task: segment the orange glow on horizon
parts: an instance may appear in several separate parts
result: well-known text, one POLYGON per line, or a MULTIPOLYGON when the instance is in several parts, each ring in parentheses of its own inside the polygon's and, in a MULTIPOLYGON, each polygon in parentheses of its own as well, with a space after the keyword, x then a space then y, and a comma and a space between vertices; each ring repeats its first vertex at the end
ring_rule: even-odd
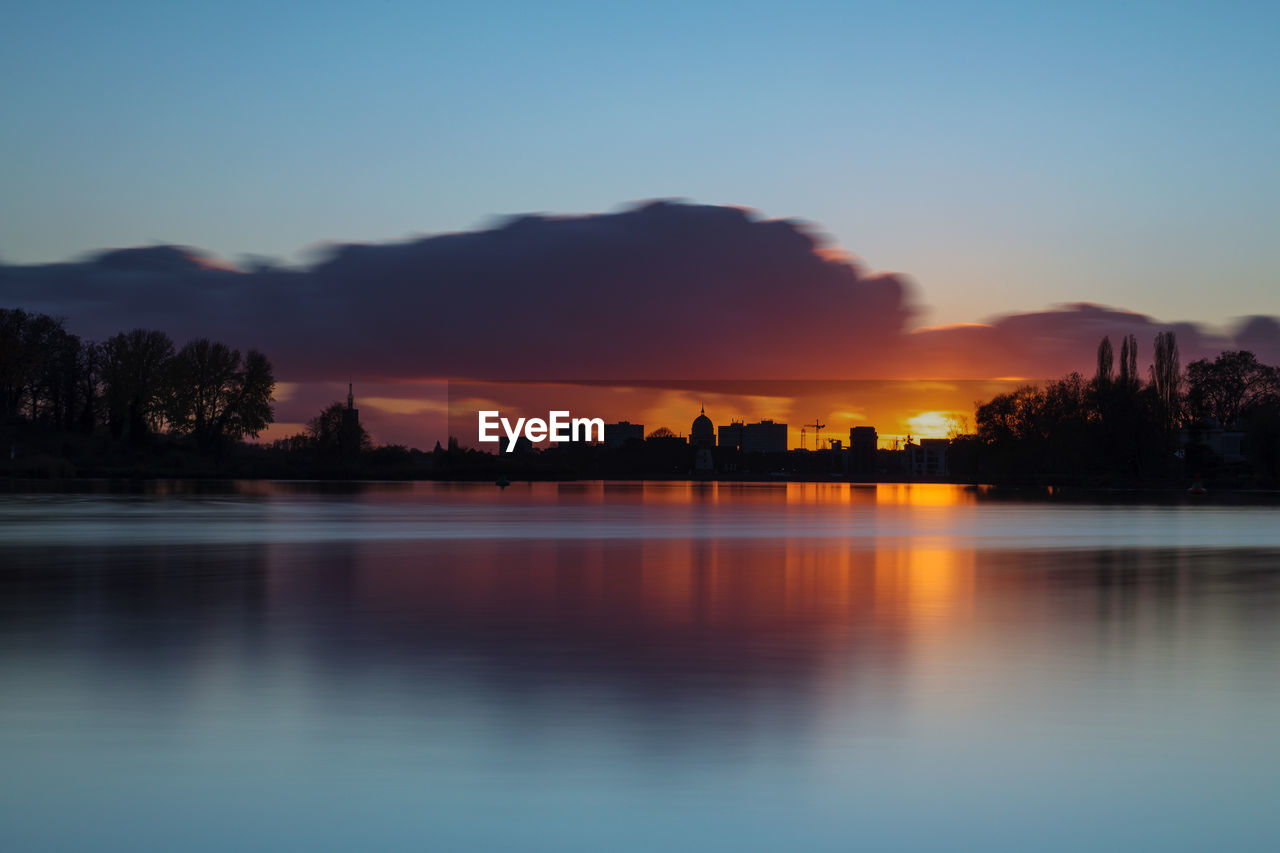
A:
MULTIPOLYGON (((1016 386, 1021 380, 968 381, 730 382, 689 383, 679 386, 538 382, 367 383, 367 396, 361 396, 361 383, 356 382, 355 395, 361 421, 375 442, 429 449, 455 435, 463 447, 476 447, 477 411, 490 408, 510 417, 545 417, 550 410, 569 410, 574 417, 601 417, 607 424, 624 420, 644 426, 645 435, 664 427, 686 438, 702 407, 717 429, 737 420, 748 422, 771 420, 788 425, 788 449, 804 446, 813 451, 816 437, 810 423, 822 423, 821 447, 825 449, 833 439, 847 445, 852 427, 875 427, 883 449, 904 438, 942 438, 972 428, 975 402, 1016 386)), ((258 441, 270 441, 297 433, 326 406, 335 401, 336 383, 281 383, 276 404, 278 421, 262 434, 258 441)))
POLYGON ((419 397, 405 398, 377 397, 365 397, 360 400, 360 407, 377 409, 394 414, 413 414, 434 413, 443 414, 448 412, 448 405, 446 401, 440 400, 423 399, 419 397))
POLYGON ((933 332, 958 330, 973 329, 987 329, 992 328, 991 324, 980 322, 957 322, 952 323, 918 327, 910 331, 909 334, 921 334, 933 332))

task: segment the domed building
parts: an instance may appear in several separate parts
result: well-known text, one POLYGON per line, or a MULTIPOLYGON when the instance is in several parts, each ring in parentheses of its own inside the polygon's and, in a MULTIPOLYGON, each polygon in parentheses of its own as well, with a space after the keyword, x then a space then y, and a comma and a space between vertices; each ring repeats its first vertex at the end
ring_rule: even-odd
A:
POLYGON ((711 449, 715 447, 715 428, 710 418, 706 416, 704 406, 698 417, 693 420, 690 435, 690 445, 695 448, 702 448, 711 449))

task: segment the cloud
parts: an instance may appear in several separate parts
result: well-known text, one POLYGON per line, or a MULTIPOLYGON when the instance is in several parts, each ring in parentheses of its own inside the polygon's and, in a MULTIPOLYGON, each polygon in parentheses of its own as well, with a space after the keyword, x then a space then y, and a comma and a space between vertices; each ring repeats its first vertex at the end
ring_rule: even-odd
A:
POLYGON ((1218 332, 1191 322, 1162 322, 1148 315, 1089 303, 1066 304, 1047 311, 999 316, 987 322, 917 329, 906 337, 916 375, 951 378, 992 378, 1014 375, 1032 378, 1054 377, 1075 369, 1091 374, 1097 345, 1104 336, 1109 336, 1118 354, 1121 336, 1133 334, 1139 343, 1139 366, 1143 371, 1151 363, 1154 337, 1161 331, 1175 331, 1183 362, 1214 355, 1226 348, 1252 348, 1263 361, 1280 362, 1280 327, 1274 317, 1242 318, 1233 330, 1218 332))
POLYGON ((1049 378, 1074 369, 1089 372, 1101 336, 1137 335, 1142 369, 1150 362, 1153 336, 1166 328, 1177 332, 1184 362, 1232 347, 1248 347, 1271 364, 1280 361, 1280 321, 1271 317, 1242 318, 1234 330, 1216 332, 1188 322, 1163 322, 1143 313, 1080 303, 947 327, 915 328, 918 304, 914 286, 902 275, 873 273, 806 223, 767 219, 747 209, 658 201, 614 213, 576 216, 529 215, 511 218, 485 230, 386 243, 336 245, 309 267, 289 269, 258 263, 239 270, 192 248, 165 246, 111 250, 68 263, 0 267, 0 304, 67 317, 69 329, 96 340, 133 327, 163 328, 178 342, 203 335, 266 351, 287 387, 277 417, 301 423, 330 401, 344 398, 347 378, 357 379, 369 416, 404 434, 433 397, 405 381, 435 378, 651 381, 671 390, 795 397, 792 380, 1049 378), (709 380, 748 380, 756 383, 727 391, 709 380))
POLYGON ((536 215, 513 218, 489 230, 427 237, 406 242, 332 247, 327 257, 307 269, 230 270, 192 248, 162 247, 110 251, 74 263, 4 267, 0 272, 0 303, 67 316, 73 329, 95 338, 138 325, 165 329, 178 340, 202 334, 265 350, 289 380, 338 379, 353 371, 378 377, 647 378, 789 377, 815 367, 833 376, 857 367, 901 335, 913 314, 910 286, 900 276, 872 274, 842 257, 827 258, 825 241, 799 222, 766 219, 743 209, 654 201, 620 213, 567 217, 536 215))

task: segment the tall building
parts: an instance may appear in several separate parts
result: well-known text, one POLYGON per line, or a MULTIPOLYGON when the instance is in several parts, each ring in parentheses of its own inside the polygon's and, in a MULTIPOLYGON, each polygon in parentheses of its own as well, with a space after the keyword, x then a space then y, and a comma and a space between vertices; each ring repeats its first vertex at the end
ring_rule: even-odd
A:
POLYGON ((870 426, 857 426, 850 429, 849 444, 848 468, 850 476, 860 476, 869 477, 876 473, 877 461, 878 436, 875 428, 870 426))
POLYGON ((633 424, 625 420, 612 424, 604 424, 604 443, 607 448, 614 449, 621 447, 630 441, 644 441, 644 424, 633 424))
POLYGON ((769 419, 764 419, 757 423, 742 424, 741 450, 745 452, 785 452, 787 448, 787 437, 788 425, 784 423, 778 423, 769 419))
POLYGON ((771 420, 763 420, 759 422, 747 424, 741 421, 733 421, 728 425, 719 427, 719 446, 723 448, 731 448, 747 452, 785 452, 787 448, 787 424, 775 422, 771 420))
POLYGON ((728 448, 737 450, 741 450, 743 439, 744 423, 739 420, 735 420, 727 425, 721 425, 718 429, 718 446, 722 448, 728 448))
POLYGON ((696 448, 714 448, 716 443, 716 435, 715 428, 710 418, 705 415, 705 407, 703 407, 701 413, 692 423, 690 435, 690 444, 696 448))

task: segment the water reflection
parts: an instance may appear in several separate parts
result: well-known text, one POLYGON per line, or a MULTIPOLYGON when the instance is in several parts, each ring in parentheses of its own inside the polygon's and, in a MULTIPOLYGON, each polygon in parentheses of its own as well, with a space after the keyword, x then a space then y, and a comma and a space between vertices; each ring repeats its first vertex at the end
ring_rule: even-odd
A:
POLYGON ((0 785, 0 845, 5 849, 343 848, 736 849, 1193 847, 1266 848, 1280 829, 1264 800, 1280 776, 1277 668, 1280 543, 1271 527, 1250 532, 1258 547, 1220 547, 1220 534, 1186 521, 1179 507, 1115 507, 1012 503, 949 487, 804 485, 566 484, 494 488, 397 486, 332 492, 284 484, 152 495, 54 496, 0 508, 0 529, 36 521, 64 537, 11 536, 0 548, 0 749, 13 771, 0 785), (1152 539, 1182 530, 1177 546, 1114 547, 1116 524, 1137 525, 1152 539), (113 525, 143 532, 141 545, 103 534, 113 525), (521 536, 533 517, 565 535, 521 536), (1187 543, 1187 530, 1206 531, 1207 544, 1187 543))

